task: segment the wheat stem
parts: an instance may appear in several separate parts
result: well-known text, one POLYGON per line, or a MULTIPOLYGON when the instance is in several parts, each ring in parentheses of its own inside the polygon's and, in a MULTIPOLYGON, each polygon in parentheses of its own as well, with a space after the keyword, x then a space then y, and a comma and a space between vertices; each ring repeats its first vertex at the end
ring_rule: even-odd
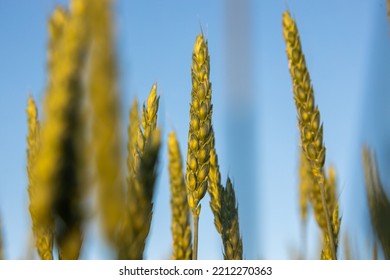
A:
MULTIPOLYGON (((198 256, 198 236, 199 228, 198 230, 199 222, 199 214, 193 212, 192 217, 193 217, 194 229, 193 250, 192 248, 192 258, 193 260, 197 260, 198 256)), ((199 204, 199 213, 201 208, 201 207, 199 204)))

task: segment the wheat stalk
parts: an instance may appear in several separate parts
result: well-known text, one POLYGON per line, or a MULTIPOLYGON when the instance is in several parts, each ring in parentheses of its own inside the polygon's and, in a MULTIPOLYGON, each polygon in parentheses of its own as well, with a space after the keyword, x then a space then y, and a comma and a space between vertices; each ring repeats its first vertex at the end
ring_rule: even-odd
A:
POLYGON ((222 235, 223 242, 224 248, 224 260, 243 260, 243 249, 242 240, 240 235, 238 213, 238 207, 237 209, 235 194, 233 186, 229 177, 227 179, 226 186, 223 190, 222 197, 222 202, 221 221, 223 226, 222 235))
POLYGON ((390 223, 389 225, 390 217, 390 202, 384 190, 377 167, 377 163, 373 152, 366 147, 363 147, 363 158, 366 187, 367 194, 369 207, 370 211, 371 223, 373 227, 375 233, 381 244, 386 259, 390 259, 390 223))
POLYGON ((174 132, 170 132, 168 140, 168 154, 169 164, 168 168, 170 177, 171 201, 172 221, 171 229, 173 238, 173 252, 172 259, 179 260, 188 260, 192 259, 192 253, 190 217, 190 213, 187 198, 187 193, 184 178, 182 161, 180 149, 178 141, 174 132))
POLYGON ((327 203, 325 189, 325 176, 323 170, 325 159, 325 147, 323 143, 323 127, 320 121, 320 113, 317 106, 315 105, 314 94, 308 70, 305 63, 305 59, 302 50, 297 26, 295 22, 291 17, 288 11, 283 14, 283 33, 286 43, 286 51, 289 62, 289 67, 293 82, 293 86, 294 98, 298 115, 299 126, 301 137, 302 149, 311 166, 312 173, 315 179, 315 187, 320 191, 312 197, 315 199, 313 205, 314 211, 321 212, 322 210, 326 228, 323 223, 318 223, 329 236, 329 244, 331 248, 332 259, 336 259, 336 244, 334 239, 332 222, 327 203))
POLYGON ((93 44, 91 52, 89 75, 89 88, 92 116, 92 145, 94 149, 96 172, 98 187, 98 201, 100 208, 104 234, 113 245, 117 245, 118 226, 120 222, 122 209, 124 205, 122 163, 120 133, 120 96, 118 91, 117 76, 117 67, 115 53, 115 48, 113 44, 112 7, 112 0, 102 0, 89 4, 89 23, 93 44))
POLYGON ((186 181, 188 201, 192 213, 194 224, 193 259, 197 259, 198 235, 198 224, 201 207, 199 203, 206 193, 209 168, 209 163, 212 125, 211 119, 212 115, 211 92, 211 84, 209 80, 210 70, 210 60, 208 52, 208 43, 203 39, 203 34, 199 34, 196 39, 192 59, 192 86, 190 110, 190 124, 188 138, 188 145, 186 171, 186 181))

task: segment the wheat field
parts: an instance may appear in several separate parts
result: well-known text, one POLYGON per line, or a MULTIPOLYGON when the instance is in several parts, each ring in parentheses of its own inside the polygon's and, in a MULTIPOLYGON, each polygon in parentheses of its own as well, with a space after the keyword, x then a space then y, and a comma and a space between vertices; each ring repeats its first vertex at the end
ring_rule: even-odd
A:
MULTIPOLYGON (((1 8, 0 17, 7 28, 1 36, 7 44, 0 46, 1 53, 0 108, 4 130, 0 154, 0 259, 76 260, 81 259, 165 259, 186 260, 209 259, 241 260, 246 259, 390 259, 390 178, 388 173, 390 138, 390 85, 384 73, 390 71, 389 1, 379 0, 354 6, 352 1, 304 5, 292 0, 287 3, 263 3, 247 0, 240 2, 229 1, 200 6, 206 3, 163 3, 149 0, 142 4, 129 1, 64 0, 43 2, 34 8, 33 17, 41 16, 28 37, 29 21, 25 19, 15 25, 13 14, 1 8)), ((22 15, 28 8, 10 4, 7 8, 22 15)))

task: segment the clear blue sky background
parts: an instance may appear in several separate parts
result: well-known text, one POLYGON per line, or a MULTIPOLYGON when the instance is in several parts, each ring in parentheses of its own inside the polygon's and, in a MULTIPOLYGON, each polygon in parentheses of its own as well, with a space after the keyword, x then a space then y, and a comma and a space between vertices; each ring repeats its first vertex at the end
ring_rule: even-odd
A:
MULTIPOLYGON (((302 248, 297 189, 298 151, 298 132, 281 24, 281 18, 287 4, 298 25, 324 127, 324 137, 327 150, 327 164, 334 164, 338 172, 341 214, 343 214, 342 235, 348 231, 354 243, 366 243, 370 234, 364 190, 360 153, 361 143, 367 143, 377 150, 381 170, 389 170, 390 84, 386 78, 390 72, 390 44, 385 0, 358 1, 354 0, 302 1, 292 0, 266 1, 249 0, 250 6, 253 78, 252 103, 254 110, 255 143, 254 156, 257 160, 255 190, 258 214, 252 222, 258 225, 256 250, 258 258, 281 259, 294 257, 294 252, 302 248)), ((211 79, 213 84, 214 122, 223 181, 228 173, 234 178, 235 171, 229 163, 225 136, 227 108, 226 53, 226 1, 160 1, 156 0, 140 1, 118 0, 115 8, 121 80, 124 131, 127 123, 127 113, 134 96, 145 99, 153 82, 158 81, 158 89, 161 96, 159 118, 165 137, 171 129, 177 132, 184 155, 188 130, 190 93, 191 85, 190 72, 191 56, 196 35, 200 32, 200 22, 209 40, 209 50, 211 58, 211 79)), ((1 125, 0 150, 0 215, 2 220, 6 257, 13 259, 25 257, 30 233, 27 190, 25 144, 27 130, 25 109, 29 92, 41 103, 44 94, 46 74, 47 19, 57 3, 66 5, 67 1, 45 0, 34 1, 12 0, 0 0, 0 119, 1 125)), ((153 222, 146 257, 152 259, 168 258, 171 250, 169 192, 166 151, 164 147, 162 155, 153 222)), ((221 243, 213 225, 207 197, 203 202, 200 230, 200 259, 222 258, 221 243)), ((89 227, 82 258, 107 258, 94 224, 89 227)), ((308 234, 308 258, 317 258, 319 234, 313 219, 310 219, 308 234)), ((365 245, 360 248, 359 257, 368 257, 365 245)), ((252 219, 251 213, 241 214, 240 220, 252 219)), ((234 188, 240 193, 239 177, 234 188)), ((389 187, 390 181, 387 175, 384 180, 389 187)), ((242 229, 245 243, 245 229, 242 229)))

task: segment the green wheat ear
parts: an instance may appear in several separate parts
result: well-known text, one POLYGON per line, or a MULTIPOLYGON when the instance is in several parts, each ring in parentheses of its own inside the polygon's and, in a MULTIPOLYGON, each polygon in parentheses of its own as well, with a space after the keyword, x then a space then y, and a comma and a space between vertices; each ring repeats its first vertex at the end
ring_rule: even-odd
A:
POLYGON ((222 197, 222 204, 221 219, 223 227, 222 234, 223 243, 224 247, 224 260, 243 260, 243 248, 242 241, 239 228, 238 207, 236 201, 235 193, 232 182, 228 176, 226 186, 223 190, 222 197))

